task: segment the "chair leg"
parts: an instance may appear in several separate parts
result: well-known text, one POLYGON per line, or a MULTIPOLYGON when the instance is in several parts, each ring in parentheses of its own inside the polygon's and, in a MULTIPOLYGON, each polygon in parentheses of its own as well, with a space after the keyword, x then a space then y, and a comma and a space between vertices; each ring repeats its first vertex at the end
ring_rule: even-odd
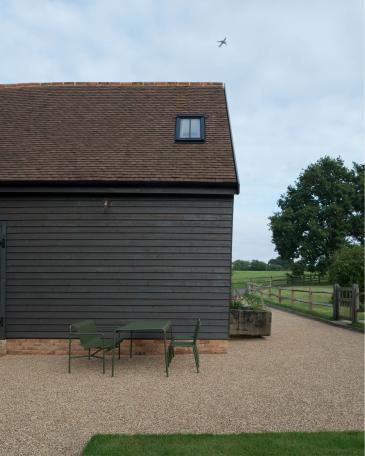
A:
POLYGON ((193 350, 195 361, 197 372, 198 374, 199 372, 199 357, 198 350, 195 344, 193 347, 193 350))
POLYGON ((121 351, 120 344, 119 342, 118 349, 118 354, 120 360, 121 357, 121 351))
POLYGON ((89 347, 88 352, 88 359, 90 360, 91 359, 91 355, 90 354, 91 350, 89 347))
POLYGON ((69 339, 69 350, 68 365, 68 373, 71 373, 71 343, 72 339, 70 337, 69 339))
POLYGON ((105 374, 105 350, 103 347, 103 374, 105 374))
POLYGON ((173 347, 170 345, 168 348, 168 364, 170 365, 172 361, 173 355, 173 347))

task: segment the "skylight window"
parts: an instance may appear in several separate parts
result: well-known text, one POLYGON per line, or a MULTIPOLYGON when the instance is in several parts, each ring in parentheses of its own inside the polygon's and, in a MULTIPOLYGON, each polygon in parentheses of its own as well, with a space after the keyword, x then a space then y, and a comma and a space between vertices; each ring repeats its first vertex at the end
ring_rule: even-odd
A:
POLYGON ((205 137, 204 132, 204 116, 181 116, 177 117, 176 126, 176 141, 204 141, 205 137))

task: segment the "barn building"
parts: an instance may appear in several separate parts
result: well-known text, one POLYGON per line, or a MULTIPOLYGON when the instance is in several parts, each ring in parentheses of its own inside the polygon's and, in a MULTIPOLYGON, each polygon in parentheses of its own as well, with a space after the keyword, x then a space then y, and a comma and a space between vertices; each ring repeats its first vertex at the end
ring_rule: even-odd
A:
POLYGON ((111 333, 115 326, 141 318, 171 319, 175 334, 191 332, 197 316, 202 320, 201 340, 204 351, 224 351, 227 345, 230 289, 233 201, 239 189, 225 90, 223 83, 42 83, 38 84, 0 84, 0 340, 8 353, 59 352, 66 347, 68 323, 91 317, 103 331, 111 333))

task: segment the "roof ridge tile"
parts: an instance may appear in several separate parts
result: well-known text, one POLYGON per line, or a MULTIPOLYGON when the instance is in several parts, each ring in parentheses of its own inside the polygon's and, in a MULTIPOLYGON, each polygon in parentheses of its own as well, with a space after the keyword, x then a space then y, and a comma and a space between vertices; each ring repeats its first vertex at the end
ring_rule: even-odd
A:
POLYGON ((180 81, 172 82, 166 81, 146 82, 130 81, 132 82, 104 81, 95 82, 89 81, 60 81, 58 82, 33 82, 11 83, 0 84, 0 88, 24 88, 55 87, 77 86, 79 87, 86 86, 119 86, 124 87, 145 86, 149 87, 153 86, 160 87, 185 87, 183 86, 192 87, 224 87, 224 82, 198 82, 180 81))

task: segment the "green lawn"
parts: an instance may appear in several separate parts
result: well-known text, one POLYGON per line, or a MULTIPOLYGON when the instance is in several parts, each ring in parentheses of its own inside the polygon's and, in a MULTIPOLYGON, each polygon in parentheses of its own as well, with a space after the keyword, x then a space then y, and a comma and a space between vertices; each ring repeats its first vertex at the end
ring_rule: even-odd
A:
POLYGON ((220 435, 202 434, 140 435, 97 435, 91 438, 83 452, 83 456, 191 456, 322 456, 363 456, 364 446, 363 432, 320 432, 316 433, 251 433, 220 435))
POLYGON ((232 286, 237 288, 244 287, 247 282, 255 278, 259 279, 264 277, 281 278, 286 279, 286 273, 289 271, 232 271, 232 286))

